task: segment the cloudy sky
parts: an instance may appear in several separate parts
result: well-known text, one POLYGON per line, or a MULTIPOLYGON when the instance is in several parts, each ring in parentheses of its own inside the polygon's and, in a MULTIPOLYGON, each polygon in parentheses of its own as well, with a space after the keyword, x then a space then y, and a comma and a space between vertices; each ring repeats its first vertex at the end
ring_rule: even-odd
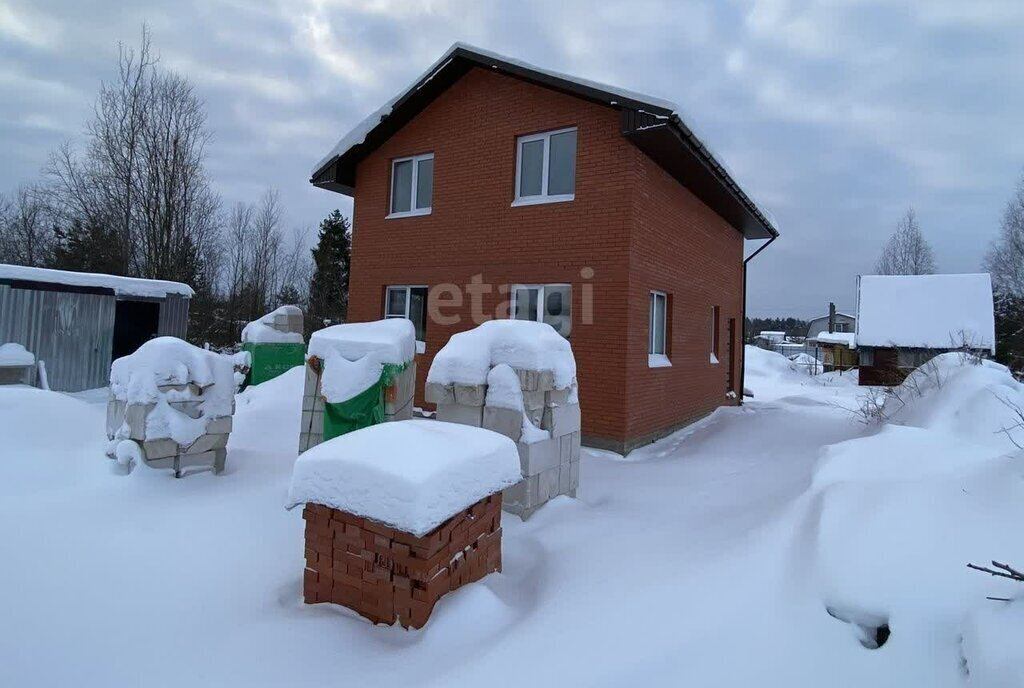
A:
POLYGON ((208 166, 226 203, 254 200, 269 186, 280 190, 289 225, 312 227, 334 206, 350 212, 349 199, 308 185, 309 169, 346 130, 397 92, 458 39, 536 64, 671 99, 758 201, 775 215, 783 237, 753 262, 750 287, 750 314, 811 316, 824 311, 829 300, 851 309, 855 274, 868 271, 899 216, 912 205, 935 251, 940 272, 976 271, 1024 163, 1024 3, 1019 0, 733 0, 597 3, 587 1, 379 0, 186 1, 0 0, 0 192, 34 180, 50 151, 63 140, 79 137, 101 80, 114 74, 118 41, 136 42, 141 22, 149 22, 163 64, 189 75, 207 104, 213 138, 208 166))

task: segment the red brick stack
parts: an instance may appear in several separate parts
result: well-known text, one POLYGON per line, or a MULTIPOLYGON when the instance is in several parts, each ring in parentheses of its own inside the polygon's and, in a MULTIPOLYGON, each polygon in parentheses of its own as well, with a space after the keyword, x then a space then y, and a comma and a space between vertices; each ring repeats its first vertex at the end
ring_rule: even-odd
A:
POLYGON ((306 523, 305 544, 304 600, 309 604, 327 602, 344 605, 375 623, 392 624, 397 621, 405 628, 420 628, 425 625, 437 601, 446 593, 501 569, 501 492, 481 500, 450 518, 430 532, 419 537, 340 510, 308 502, 302 512, 306 523))

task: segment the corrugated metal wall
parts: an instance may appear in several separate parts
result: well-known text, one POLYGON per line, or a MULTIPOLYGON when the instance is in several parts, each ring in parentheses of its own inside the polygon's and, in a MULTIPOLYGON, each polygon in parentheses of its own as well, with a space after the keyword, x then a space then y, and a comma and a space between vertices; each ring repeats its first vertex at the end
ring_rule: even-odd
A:
POLYGON ((158 328, 158 336, 172 336, 186 340, 188 320, 189 299, 178 295, 171 294, 161 301, 158 328))
POLYGON ((51 389, 70 392, 106 386, 109 379, 115 312, 115 296, 107 295, 14 289, 7 285, 0 284, 0 342, 16 342, 23 345, 45 363, 51 389))

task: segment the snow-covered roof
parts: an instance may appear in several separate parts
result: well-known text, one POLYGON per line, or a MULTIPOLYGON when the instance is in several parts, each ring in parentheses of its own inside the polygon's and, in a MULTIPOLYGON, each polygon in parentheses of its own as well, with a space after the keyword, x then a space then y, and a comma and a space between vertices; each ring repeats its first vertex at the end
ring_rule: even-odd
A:
POLYGON ((324 505, 377 521, 417 536, 426 534, 452 516, 482 499, 518 482, 521 478, 518 450, 512 440, 495 432, 465 425, 435 421, 409 420, 373 425, 324 442, 301 454, 295 463, 287 508, 307 503, 324 505))
POLYGON ((586 93, 591 97, 598 96, 610 105, 633 108, 652 115, 657 123, 646 128, 672 124, 692 140, 693 145, 713 168, 718 168, 726 184, 742 199, 765 226, 770 234, 777 234, 778 224, 772 215, 752 200, 739 183, 737 175, 715 155, 706 138, 698 134, 689 117, 684 118, 680 107, 675 102, 615 86, 544 68, 465 43, 456 42, 426 70, 396 95, 360 122, 334 145, 328 153, 313 166, 311 175, 314 179, 333 162, 366 141, 368 135, 396 111, 406 100, 433 80, 440 72, 457 58, 468 58, 478 62, 494 62, 488 66, 494 69, 514 70, 547 80, 551 85, 586 93))
MULTIPOLYGON (((809 319, 808 323, 809 322, 813 322, 817 320, 824 319, 828 320, 829 314, 825 314, 809 319)), ((855 319, 855 315, 849 314, 844 312, 836 311, 835 315, 855 319)))
POLYGON ((675 103, 614 86, 569 75, 537 66, 462 42, 454 42, 445 53, 412 82, 392 98, 358 124, 335 144, 328 154, 318 161, 311 171, 312 176, 334 160, 365 140, 366 135, 391 113, 393 106, 421 84, 429 80, 433 74, 446 65, 458 50, 470 51, 480 56, 496 60, 554 78, 606 92, 618 96, 624 100, 643 102, 666 112, 660 114, 678 113, 679 109, 675 103))
POLYGON ((855 339, 855 333, 849 332, 835 332, 831 333, 823 331, 818 333, 813 339, 820 343, 845 345, 852 349, 856 348, 855 339))
POLYGON ((153 298, 160 298, 170 295, 178 295, 190 298, 194 295, 192 288, 185 284, 169 281, 117 276, 98 273, 87 273, 30 267, 5 264, 0 264, 0 279, 18 280, 80 287, 111 288, 117 296, 131 296, 153 298))
POLYGON ((994 313, 991 280, 989 273, 900 276, 867 275, 859 277, 856 342, 857 346, 896 347, 940 349, 960 348, 965 342, 973 349, 988 349, 994 353, 995 341, 994 313))

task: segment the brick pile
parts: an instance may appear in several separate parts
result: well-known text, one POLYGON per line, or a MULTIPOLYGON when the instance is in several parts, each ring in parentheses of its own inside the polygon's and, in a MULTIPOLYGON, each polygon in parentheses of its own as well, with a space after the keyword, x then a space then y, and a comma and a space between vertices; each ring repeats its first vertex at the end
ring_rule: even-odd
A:
MULTIPOLYGON (((326 402, 322 390, 323 361, 314 356, 309 356, 306 361, 303 399, 299 443, 299 453, 303 452, 323 442, 324 432, 324 406, 326 402)), ((390 386, 383 388, 384 422, 412 419, 413 415, 416 372, 416 364, 413 360, 402 372, 396 375, 390 386)))
POLYGON ((550 499, 559 495, 576 496, 579 480, 579 464, 581 453, 581 412, 574 388, 555 388, 552 371, 516 369, 522 391, 524 411, 486 405, 487 384, 471 385, 427 383, 425 394, 428 402, 437 404, 436 420, 482 427, 503 434, 517 443, 523 480, 504 491, 504 509, 526 519, 550 499), (523 413, 531 424, 548 433, 545 439, 527 438, 523 436, 523 413))
MULTIPOLYGON (((232 415, 210 418, 207 422, 205 433, 187 445, 181 445, 171 438, 153 438, 147 436, 147 416, 156 408, 156 403, 136 404, 117 399, 112 392, 108 399, 106 425, 108 439, 133 439, 140 447, 144 461, 150 466, 158 468, 174 468, 175 477, 180 477, 182 468, 198 465, 212 465, 215 473, 221 473, 225 466, 227 452, 226 447, 233 424, 232 415)), ((174 400, 166 403, 173 410, 195 420, 203 415, 202 403, 205 395, 209 394, 212 384, 204 387, 194 383, 182 384, 161 384, 156 387, 161 394, 170 394, 174 400)), ((232 400, 232 414, 235 405, 232 400)))
POLYGON ((447 593, 501 569, 501 516, 502 496, 500 492, 484 498, 450 518, 427 534, 419 537, 331 507, 309 503, 303 509, 305 524, 305 565, 303 588, 305 602, 309 604, 329 602, 346 606, 376 624, 400 624, 406 628, 421 628, 426 624, 437 601, 447 593))

